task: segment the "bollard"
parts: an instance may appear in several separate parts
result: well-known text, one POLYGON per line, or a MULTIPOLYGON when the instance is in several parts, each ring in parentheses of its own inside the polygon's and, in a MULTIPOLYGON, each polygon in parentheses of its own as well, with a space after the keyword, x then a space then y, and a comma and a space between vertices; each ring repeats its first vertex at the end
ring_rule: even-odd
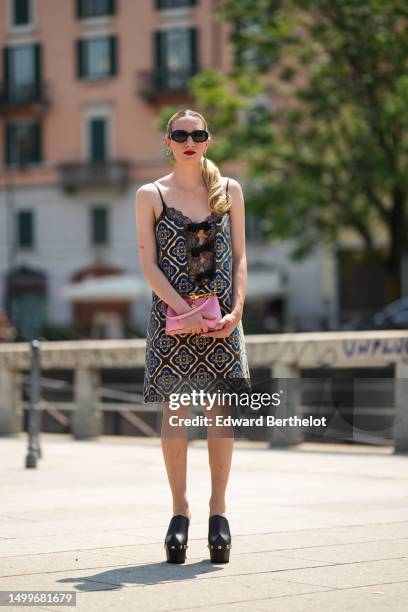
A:
POLYGON ((41 428, 40 412, 38 408, 38 404, 40 395, 40 344, 38 340, 31 341, 31 360, 30 383, 29 397, 28 420, 28 451, 26 457, 26 468, 37 468, 37 458, 41 458, 40 437, 40 426, 41 428))

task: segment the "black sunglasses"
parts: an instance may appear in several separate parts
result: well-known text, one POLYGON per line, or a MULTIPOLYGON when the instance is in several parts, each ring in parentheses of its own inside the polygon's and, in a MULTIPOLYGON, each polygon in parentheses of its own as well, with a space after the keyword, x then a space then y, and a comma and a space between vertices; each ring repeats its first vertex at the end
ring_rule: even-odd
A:
POLYGON ((205 130, 195 130, 191 132, 187 132, 186 130, 174 130, 170 135, 171 139, 179 143, 184 142, 188 139, 188 136, 191 135, 194 142, 203 142, 207 140, 210 134, 205 130))

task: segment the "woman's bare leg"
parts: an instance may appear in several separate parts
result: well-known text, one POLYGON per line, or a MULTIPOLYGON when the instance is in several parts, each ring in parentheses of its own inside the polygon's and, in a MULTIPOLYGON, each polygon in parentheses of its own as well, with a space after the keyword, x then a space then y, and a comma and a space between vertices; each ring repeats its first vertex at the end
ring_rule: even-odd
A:
POLYGON ((211 495, 209 503, 209 516, 216 514, 225 514, 226 510, 226 505, 225 498, 232 460, 232 456, 234 441, 234 432, 232 427, 228 426, 215 426, 215 416, 220 415, 225 416, 230 414, 230 407, 219 405, 216 402, 211 410, 205 410, 205 414, 212 419, 212 424, 207 427, 207 440, 209 461, 211 476, 211 495))
POLYGON ((176 410, 169 410, 169 402, 165 402, 163 408, 163 417, 161 435, 161 443, 168 479, 170 485, 173 501, 173 514, 181 514, 191 519, 191 514, 189 508, 189 503, 187 497, 187 450, 188 442, 186 428, 184 425, 176 426, 169 425, 169 416, 188 417, 190 412, 189 406, 181 406, 176 410))

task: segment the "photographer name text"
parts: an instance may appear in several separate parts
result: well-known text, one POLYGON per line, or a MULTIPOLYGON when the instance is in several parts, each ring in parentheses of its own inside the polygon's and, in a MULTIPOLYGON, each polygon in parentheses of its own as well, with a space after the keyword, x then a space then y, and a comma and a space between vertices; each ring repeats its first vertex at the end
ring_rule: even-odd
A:
POLYGON ((326 426, 326 417, 313 417, 311 416, 302 418, 294 416, 283 418, 277 418, 272 415, 260 415, 256 417, 237 417, 218 415, 214 417, 199 415, 192 417, 181 417, 173 415, 169 417, 169 426, 211 426, 213 425, 223 427, 227 426, 232 427, 261 427, 265 426, 278 427, 286 427, 284 426, 295 427, 326 426))

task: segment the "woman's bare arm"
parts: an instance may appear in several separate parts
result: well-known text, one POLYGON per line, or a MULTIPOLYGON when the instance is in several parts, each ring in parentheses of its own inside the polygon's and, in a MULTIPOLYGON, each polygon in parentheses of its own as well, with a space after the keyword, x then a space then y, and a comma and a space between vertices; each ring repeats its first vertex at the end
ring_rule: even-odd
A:
POLYGON ((229 179, 229 192, 231 203, 230 215, 231 221, 232 248, 233 266, 233 292, 232 309, 231 314, 235 314, 240 320, 242 316, 245 297, 247 286, 247 265, 245 239, 245 210, 243 193, 240 185, 235 179, 229 179))
POLYGON ((156 237, 154 229, 155 218, 153 205, 155 194, 152 190, 156 188, 152 185, 143 185, 137 190, 135 200, 136 226, 136 231, 138 247, 141 269, 145 279, 152 289, 165 303, 170 305, 177 314, 182 314, 191 310, 191 309, 185 301, 171 285, 162 271, 157 264, 156 237))

